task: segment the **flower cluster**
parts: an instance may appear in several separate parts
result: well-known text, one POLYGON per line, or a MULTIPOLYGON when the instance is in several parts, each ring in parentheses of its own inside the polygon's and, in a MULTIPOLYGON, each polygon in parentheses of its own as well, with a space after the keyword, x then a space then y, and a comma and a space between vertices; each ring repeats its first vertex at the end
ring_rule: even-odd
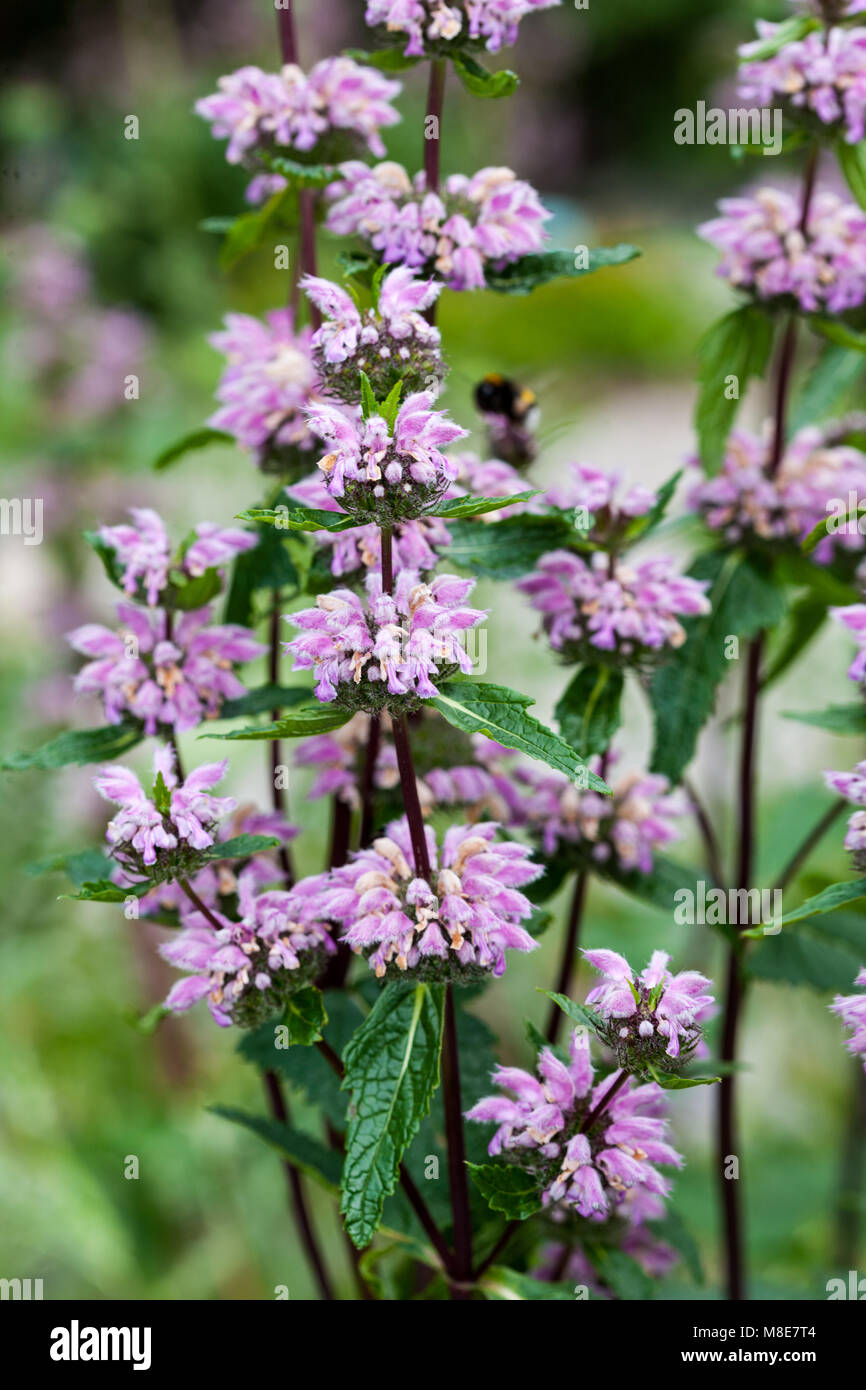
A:
POLYGON ((667 1197, 671 1186, 655 1165, 682 1166, 683 1159, 667 1141, 664 1093, 655 1083, 640 1085, 616 1071, 594 1086, 588 1034, 576 1028, 572 1034, 568 1066, 547 1047, 538 1054, 537 1077, 521 1069, 500 1067, 492 1074, 494 1083, 514 1096, 496 1095, 481 1100, 467 1113, 467 1118, 499 1125, 487 1151, 519 1166, 538 1179, 544 1205, 560 1216, 570 1212, 598 1223, 619 1212, 630 1195, 667 1197))
POLYGON ((544 222, 552 215, 543 208, 536 191, 506 168, 484 168, 471 177, 456 174, 445 180, 441 193, 428 191, 423 171, 412 180, 402 166, 388 161, 372 168, 355 160, 339 165, 340 178, 325 190, 330 204, 327 219, 329 229, 339 235, 357 235, 378 253, 383 263, 406 265, 429 275, 436 275, 454 290, 484 289, 486 267, 499 267, 542 249, 545 237, 544 222))
POLYGON ((215 396, 222 406, 207 421, 212 427, 232 434, 240 445, 257 452, 260 467, 267 471, 283 472, 310 460, 317 441, 309 427, 304 412, 316 399, 316 375, 311 355, 311 329, 305 328, 295 334, 291 309, 268 312, 265 322, 245 314, 227 314, 224 331, 211 335, 209 342, 228 359, 215 396))
MULTIPOLYGON (((830 1007, 853 1033, 847 1043, 849 1050, 862 1058, 866 1071, 866 993, 847 996, 837 995, 830 1007)), ((866 990, 866 967, 859 971, 854 983, 866 990)))
POLYGON ((246 688, 232 670, 233 664, 247 662, 267 650, 248 629, 232 624, 209 626, 211 608, 181 614, 175 623, 163 609, 141 610, 122 602, 116 608, 122 627, 117 632, 98 624, 86 624, 66 635, 73 649, 91 659, 77 675, 74 687, 77 693, 96 693, 102 698, 108 723, 119 724, 126 715, 143 721, 146 735, 155 734, 161 724, 182 733, 197 726, 204 718, 216 718, 224 701, 246 694, 246 688))
POLYGON ((705 593, 706 583, 678 574, 672 557, 656 557, 633 565, 597 550, 588 561, 570 551, 559 550, 543 555, 534 573, 519 581, 516 588, 528 596, 541 617, 552 648, 568 662, 598 661, 600 655, 609 654, 618 662, 636 666, 658 658, 668 648, 678 648, 687 637, 678 617, 707 614, 711 608, 705 593))
POLYGON ((860 808, 850 817, 844 843, 847 850, 851 853, 854 866, 862 872, 866 867, 866 761, 862 761, 850 772, 826 771, 824 775, 826 785, 854 805, 860 808))
POLYGON ((255 1026, 274 1016, 293 992, 314 980, 321 972, 327 958, 336 948, 327 926, 314 918, 302 890, 257 892, 246 871, 238 879, 238 905, 241 921, 231 921, 217 911, 189 913, 184 928, 160 948, 160 953, 169 963, 192 973, 174 984, 163 1005, 172 1012, 184 1012, 205 997, 212 1016, 219 1026, 255 1026))
MULTIPOLYGON (((168 586, 172 558, 169 539, 162 519, 154 510, 147 508, 130 508, 132 524, 100 527, 98 536, 103 545, 113 552, 122 589, 130 597, 137 597, 141 592, 148 606, 158 605, 163 590, 168 586)), ((237 528, 224 528, 215 523, 204 522, 196 526, 193 540, 182 547, 175 566, 183 575, 194 578, 202 575, 210 568, 220 568, 229 563, 237 554, 256 546, 256 536, 237 528)))
MULTIPOLYGON (((831 444, 826 430, 811 426, 798 431, 789 442, 774 476, 769 476, 772 448, 771 436, 760 437, 740 428, 732 431, 727 440, 721 471, 714 477, 702 480, 691 492, 688 505, 702 514, 709 528, 723 533, 734 544, 750 539, 759 542, 799 542, 836 507, 848 510, 849 498, 866 499, 866 455, 854 446, 831 444)), ((860 550, 864 544, 855 521, 840 521, 836 529, 821 540, 814 552, 815 561, 826 563, 833 559, 837 548, 860 550)))
POLYGON ((620 499, 616 500, 622 479, 618 473, 608 473, 585 465, 573 464, 570 470, 570 477, 564 484, 550 489, 545 495, 546 503, 562 509, 577 509, 587 518, 592 517, 592 535, 594 540, 608 542, 619 537, 631 522, 648 514, 656 503, 657 495, 654 491, 640 485, 631 486, 620 499))
POLYGON ((163 745, 154 755, 155 782, 151 796, 147 795, 134 772, 122 765, 105 766, 93 782, 102 797, 120 806, 120 810, 107 825, 106 837, 114 859, 131 878, 147 878, 155 882, 184 879, 201 865, 201 854, 214 844, 214 827, 237 806, 235 799, 214 797, 209 790, 225 776, 227 761, 199 766, 179 785, 174 766, 175 758, 171 746, 163 745))
POLYGON ((342 508, 362 521, 374 521, 382 527, 423 514, 439 502, 457 474, 457 465, 440 451, 467 433, 434 407, 435 395, 424 390, 406 397, 391 424, 380 414, 349 416, 336 406, 320 405, 307 410, 308 426, 332 448, 318 463, 331 498, 338 499, 342 508))
MULTIPOLYGON (((477 496, 497 498, 509 497, 529 490, 527 482, 516 467, 500 458, 480 459, 475 453, 463 453, 452 456, 458 469, 454 490, 458 496, 468 492, 477 496)), ((534 510, 540 510, 539 499, 532 499, 527 502, 521 502, 482 515, 479 519, 483 524, 490 524, 534 510)))
POLYGON ((429 585, 421 583, 416 572, 402 570, 397 576, 393 595, 383 593, 380 573, 371 573, 366 580, 366 599, 345 588, 317 597, 317 607, 286 616, 303 634, 285 646, 295 659, 295 669, 313 669, 317 699, 357 709, 407 709, 439 693, 432 677, 444 679, 458 669, 469 674, 473 664, 461 641, 461 634, 484 619, 484 612, 462 606, 473 586, 473 581, 445 575, 436 576, 429 585))
MULTIPOLYGON (((450 533, 445 521, 434 514, 397 522, 392 530, 392 557, 395 570, 408 569, 424 573, 434 569, 438 561, 438 552, 450 544, 450 533)), ((314 539, 330 557, 329 568, 335 577, 356 576, 381 567, 381 528, 372 522, 342 531, 330 532, 324 530, 313 533, 314 539)), ((319 472, 288 488, 291 495, 305 506, 335 512, 343 511, 328 490, 325 476, 319 472)), ((448 494, 455 490, 449 487, 448 494)))
POLYGON ((755 57, 767 40, 775 37, 782 26, 764 21, 757 21, 759 39, 740 48, 741 57, 745 60, 740 71, 739 95, 746 101, 768 106, 779 100, 786 101, 792 114, 801 111, 811 113, 820 123, 844 134, 847 143, 856 144, 864 138, 864 117, 866 113, 866 27, 836 27, 815 29, 800 39, 784 44, 769 57, 755 57))
POLYGON ((372 847, 356 854, 349 864, 307 882, 316 916, 342 925, 341 937, 354 951, 365 954, 376 975, 469 983, 490 974, 501 976, 506 969, 506 950, 531 951, 538 945, 521 923, 532 915, 532 906, 520 889, 540 876, 543 870, 532 862, 527 846, 497 838, 497 824, 453 825, 444 834, 440 859, 433 829, 424 827, 432 880, 421 877, 414 856, 406 818, 389 824, 385 835, 375 840, 372 847))
POLYGON ((360 399, 360 371, 366 373, 376 398, 383 401, 401 380, 404 395, 423 390, 436 391, 445 373, 440 350, 440 333, 422 315, 436 300, 442 288, 441 282, 417 279, 410 267, 402 266, 388 273, 381 282, 376 306, 361 314, 353 298, 342 287, 321 278, 306 275, 301 286, 324 317, 323 325, 314 333, 310 347, 325 392, 354 405, 360 399))
POLYGON ((700 225, 697 233, 720 250, 723 258, 717 272, 735 288, 749 291, 762 300, 794 299, 803 311, 840 313, 861 305, 866 297, 866 212, 853 203, 848 203, 832 192, 819 192, 811 201, 805 229, 801 228, 802 210, 798 200, 782 190, 766 187, 751 195, 720 200, 721 216, 700 225))
MULTIPOLYGON (((551 855, 562 845, 572 845, 586 851, 590 861, 626 871, 651 872, 655 853, 681 837, 675 821, 689 809, 683 791, 671 791, 667 778, 660 774, 631 772, 611 781, 613 796, 603 796, 591 790, 580 790, 564 774, 538 769, 534 766, 519 767, 512 775, 518 792, 519 822, 539 838, 545 853, 551 855)), ((594 772, 601 773, 601 760, 593 759, 589 765, 594 772)))
MULTIPOLYGON (((218 92, 196 102, 195 111, 211 123, 213 136, 228 139, 226 158, 231 163, 255 163, 255 156, 265 151, 287 149, 306 157, 333 158, 338 151, 334 141, 361 141, 380 159, 386 151, 379 131, 401 120, 391 102, 401 89, 400 83, 388 79, 375 68, 360 65, 348 57, 330 57, 316 64, 307 76, 296 64, 288 64, 278 73, 269 73, 248 65, 218 79, 218 92)), ((259 194, 286 185, 279 177, 266 175, 255 181, 248 195, 255 202, 259 194)), ((351 151, 342 144, 343 156, 351 151)))
POLYGON ((405 55, 413 58, 442 51, 444 45, 465 45, 467 41, 481 45, 493 52, 516 43, 519 21, 530 13, 558 5, 561 0, 454 0, 454 4, 446 0, 367 0, 366 21, 371 26, 383 26, 388 34, 399 32, 407 35, 405 55))
POLYGON ((586 1003, 597 1010, 603 1021, 598 1034, 615 1055, 618 1065, 637 1074, 656 1066, 672 1071, 691 1057, 702 1041, 701 1024, 714 1004, 714 997, 707 992, 711 982, 696 971, 686 971, 673 975, 668 969, 669 954, 654 950, 647 967, 636 977, 625 958, 610 949, 583 951, 584 959, 603 975, 603 982, 587 994, 586 1003))

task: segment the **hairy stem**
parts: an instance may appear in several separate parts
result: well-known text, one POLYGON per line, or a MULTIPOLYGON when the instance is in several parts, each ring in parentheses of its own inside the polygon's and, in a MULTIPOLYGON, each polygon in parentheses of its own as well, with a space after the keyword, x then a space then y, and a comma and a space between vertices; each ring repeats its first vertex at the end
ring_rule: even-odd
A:
MULTIPOLYGON (((577 874, 570 906, 566 935, 555 992, 568 995, 576 956, 580 929, 589 880, 589 872, 582 868, 577 874)), ((552 1001, 545 1035, 548 1042, 553 1044, 557 1042, 565 1016, 557 1004, 552 1001)))
POLYGON ((393 715, 392 720, 392 731, 400 777, 402 795, 408 823, 416 873, 430 883, 431 871, 423 815, 420 803, 406 717, 393 715))
POLYGON ((371 714, 360 792, 361 798, 361 819, 359 845, 362 849, 368 846, 374 830, 375 800, 375 772, 381 744, 381 717, 377 714, 371 714))
MULTIPOLYGON (((466 1166, 456 1016, 452 985, 446 985, 442 1064, 442 1088, 447 1142, 449 1181, 453 1225, 454 1271, 456 1279, 465 1283, 470 1282, 472 1267, 472 1235, 467 1172, 466 1166)), ((468 1296, 464 1289, 452 1288, 452 1299, 465 1300, 468 1296)))
MULTIPOLYGON (((313 1272, 323 1300, 334 1301, 335 1294, 320 1250, 308 1207, 302 1178, 299 1171, 286 1159, 283 1166, 295 1219, 308 1260, 313 1272)), ((274 1071, 262 1072, 267 1100, 274 1119, 284 1125, 289 1126, 288 1108, 279 1077, 274 1071)))

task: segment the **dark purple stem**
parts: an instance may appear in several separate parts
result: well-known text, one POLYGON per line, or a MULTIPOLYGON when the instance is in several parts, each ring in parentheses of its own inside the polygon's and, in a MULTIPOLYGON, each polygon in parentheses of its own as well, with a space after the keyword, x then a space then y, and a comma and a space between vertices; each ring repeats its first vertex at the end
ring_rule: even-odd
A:
MULTIPOLYGON (((280 665, 280 590, 273 590, 270 620, 269 649, 269 682, 275 686, 279 685, 280 665)), ((281 775, 282 761, 282 746, 279 740, 275 739, 270 742, 270 760, 272 805, 275 812, 285 817, 287 808, 284 788, 278 784, 281 775)), ((278 850, 278 858, 285 887, 290 888, 294 881, 294 876, 291 858, 287 847, 284 843, 278 850)), ((271 712, 272 721, 277 722, 280 717, 280 710, 276 709, 271 712)))
MULTIPOLYGON (((449 1182, 452 1214, 454 1255, 453 1272, 456 1280, 464 1284, 470 1283, 472 1272, 472 1235, 463 1123, 456 1015, 452 987, 449 983, 446 987, 442 1063, 442 1087, 448 1158, 449 1182)), ((464 1301, 470 1297, 467 1290, 452 1286, 452 1300, 464 1301)))
POLYGON ((616 1094, 629 1081, 630 1073, 626 1071, 622 1071, 617 1079, 607 1090, 596 1105, 584 1119, 580 1126, 579 1132, 588 1133, 616 1094))

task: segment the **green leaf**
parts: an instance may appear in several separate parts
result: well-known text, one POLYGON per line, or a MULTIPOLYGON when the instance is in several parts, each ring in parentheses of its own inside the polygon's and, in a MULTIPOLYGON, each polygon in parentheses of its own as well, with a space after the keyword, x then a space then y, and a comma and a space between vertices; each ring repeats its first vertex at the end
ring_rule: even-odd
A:
POLYGON ((77 901, 85 901, 109 903, 123 903, 129 897, 142 898, 151 888, 150 881, 121 888, 105 877, 94 881, 85 881, 75 894, 63 894, 61 897, 77 901))
POLYGON ((832 912, 866 896, 866 876, 857 879, 839 882, 832 884, 791 911, 784 914, 781 920, 782 927, 820 914, 832 912))
POLYGON ((210 1113, 247 1129, 273 1147, 295 1167, 332 1192, 338 1191, 342 1162, 340 1154, 309 1135, 273 1119, 248 1113, 235 1108, 217 1105, 208 1107, 210 1113))
POLYGON ((866 706, 859 702, 850 704, 832 706, 820 711, 806 711, 802 712, 786 711, 782 713, 784 718, 827 730, 833 733, 863 736, 866 732, 866 706))
POLYGON ((812 15, 802 15, 787 18, 775 25, 774 32, 765 38, 748 44, 748 51, 742 55, 741 62, 749 62, 763 60, 773 56, 788 44, 799 41, 811 32, 821 27, 820 21, 812 15))
POLYGON ((288 706, 292 707, 311 702, 311 691, 305 687, 289 687, 278 685, 266 684, 248 691, 243 696, 224 702, 219 713, 219 719, 233 718, 271 711, 288 706))
POLYGON ((851 328, 838 319, 823 319, 810 314, 807 321, 810 328, 824 338, 840 347, 860 353, 866 353, 866 334, 851 328))
MULTIPOLYGON (((278 1032, 281 1020, 276 1017, 255 1029, 245 1030, 237 1046, 238 1053, 248 1062, 263 1069, 276 1071, 295 1089, 302 1093, 311 1106, 319 1108, 336 1130, 345 1129, 347 1097, 340 1087, 340 1080, 316 1047, 283 1046, 284 1037, 278 1032)), ((356 1001, 344 990, 328 990, 324 996, 324 1005, 328 1018, 326 1033, 327 1040, 338 1055, 342 1055, 349 1040, 362 1021, 363 1015, 356 1001)))
POLYGON ((363 418, 367 420, 371 417, 379 414, 379 406, 372 388, 369 378, 363 370, 359 372, 361 395, 361 401, 363 418))
POLYGON ((842 138, 835 143, 835 154, 844 176, 860 208, 866 208, 866 140, 851 144, 842 138))
POLYGON ((309 986, 296 992, 289 997, 280 1022, 288 1029, 288 1042, 290 1046, 309 1047, 320 1041, 328 1018, 322 993, 315 986, 309 986))
POLYGON ((593 1033, 597 1033, 603 1022, 601 1015, 587 1006, 579 1004, 562 994, 541 989, 538 991, 554 1002, 578 1028, 584 1029, 588 1027, 593 1033))
POLYGON ((203 608, 222 590, 222 583, 218 569, 208 569, 203 574, 193 577, 187 577, 179 571, 172 571, 171 581, 161 596, 161 602, 164 607, 174 611, 191 612, 203 608))
POLYGON ((810 592, 797 599, 791 606, 779 635, 779 641, 771 650, 761 682, 761 691, 767 690, 797 660, 823 625, 827 615, 827 604, 824 599, 810 592))
POLYGON ((528 501, 540 494, 536 488, 506 497, 479 497, 471 496, 454 498, 445 501, 438 506, 433 514, 446 519, 459 519, 479 516, 501 510, 515 504, 528 501))
POLYGON ((525 753, 555 769, 585 787, 609 794, 611 790, 602 779, 587 769, 583 761, 569 744, 526 711, 535 700, 503 686, 456 679, 442 685, 439 696, 425 702, 438 710, 451 724, 467 733, 480 733, 510 749, 525 753))
POLYGON ((451 539, 447 552, 448 564, 467 570, 478 576, 502 580, 515 579, 533 569, 542 555, 552 550, 573 547, 583 535, 568 518, 568 513, 561 512, 554 515, 525 515, 502 519, 493 524, 480 524, 467 520, 456 520, 449 524, 451 539))
POLYGON ((573 251, 553 251, 527 255, 498 270, 489 268, 486 273, 486 287, 496 292, 521 295, 527 294, 539 286, 559 278, 575 278, 604 268, 624 264, 641 255, 639 248, 625 243, 611 247, 588 248, 587 265, 577 264, 578 259, 573 251))
POLYGON ((602 1285, 611 1290, 616 1297, 624 1301, 647 1301, 653 1299, 656 1285, 635 1259, 618 1249, 605 1246, 587 1240, 583 1242, 583 1250, 593 1267, 602 1285))
POLYGON ((275 193, 261 208, 242 214, 233 221, 227 232, 219 257, 221 270, 229 271, 242 259, 262 245, 268 236, 272 235, 279 222, 280 215, 296 195, 290 187, 275 193))
POLYGON ((289 507, 284 505, 273 508, 252 508, 237 514, 236 519, 274 526, 279 531, 297 531, 308 532, 325 531, 336 533, 356 528, 362 524, 358 519, 345 513, 305 507, 289 507))
POLYGON ((268 725, 259 727, 250 727, 221 734, 202 734, 197 737, 228 741, 257 741, 310 736, 331 731, 347 723, 352 716, 350 711, 330 705, 316 703, 298 709, 268 725))
POLYGON ((235 444, 235 438, 227 432, 207 427, 203 427, 189 433, 162 450, 155 460, 153 466, 155 470, 162 470, 188 454, 219 444, 235 444))
POLYGON ((380 1223, 385 1198, 395 1191, 400 1162, 430 1104, 439 1079, 444 1003, 444 988, 420 985, 413 988, 391 983, 385 989, 344 1052, 345 1076, 343 1085, 352 1095, 343 1174, 341 1208, 351 1240, 359 1249, 369 1244, 380 1223))
POLYGON ((819 992, 830 991, 850 993, 854 979, 866 956, 866 920, 861 911, 851 912, 837 911, 825 916, 818 915, 785 928, 780 934, 765 937, 744 957, 748 975, 773 983, 807 987, 819 992))
MULTIPOLYGON (((638 870, 624 870, 611 863, 593 862, 593 872, 597 875, 651 906, 671 915, 677 905, 677 893, 684 891, 689 892, 692 901, 696 901, 699 893, 698 884, 706 881, 706 871, 683 865, 658 853, 654 853, 652 869, 647 875, 638 870)), ((708 923, 710 927, 730 939, 736 936, 736 930, 725 924, 708 923)))
POLYGON ((64 872, 74 887, 79 888, 86 882, 102 878, 108 866, 107 857, 102 849, 92 848, 77 852, 56 854, 31 863, 25 866, 24 872, 31 877, 41 876, 48 873, 64 872))
POLYGON ((491 73, 475 61, 467 52, 456 52, 451 55, 454 69, 463 84, 472 94, 480 97, 497 99, 511 95, 519 84, 519 78, 515 73, 507 69, 491 73))
POLYGON ((830 534, 844 529, 848 523, 857 521, 859 530, 859 519, 866 514, 866 502, 859 502, 853 509, 842 516, 835 512, 831 512, 828 516, 822 519, 805 538, 802 543, 802 551, 807 555, 813 552, 821 541, 830 534))
POLYGON ((261 157, 269 171, 281 175, 296 189, 323 186, 334 180, 335 166, 318 163, 304 163, 290 158, 285 155, 263 150, 261 157))
POLYGON ((232 569, 232 576, 223 619, 228 623, 237 623, 243 626, 253 626, 255 621, 254 597, 260 590, 280 591, 289 586, 299 589, 301 578, 288 553, 284 537, 275 530, 274 526, 265 524, 257 527, 258 545, 236 556, 232 569))
POLYGON ((866 370, 866 362, 861 351, 830 343, 824 347, 817 361, 811 370, 793 406, 791 418, 791 431, 795 432, 803 427, 833 418, 866 370))
POLYGON ((510 1220, 522 1221, 541 1210, 541 1190, 537 1180, 522 1169, 505 1163, 472 1164, 468 1162, 467 1167, 473 1182, 492 1210, 503 1214, 510 1220))
POLYGON ((7 756, 0 765, 4 770, 22 770, 34 768, 49 770, 75 764, 79 765, 114 760, 142 741, 144 727, 138 722, 124 722, 95 729, 66 731, 34 751, 14 753, 7 756))
POLYGON ((658 489, 654 504, 645 515, 633 518, 624 530, 624 538, 628 543, 632 543, 654 530, 664 519, 683 473, 683 469, 679 469, 658 489))
POLYGON ((584 758, 606 751, 621 724, 621 700, 624 684, 623 673, 608 666, 584 666, 575 675, 557 704, 554 713, 564 739, 584 758))
POLYGON ((649 1064, 647 1069, 652 1078, 662 1089, 671 1090, 689 1089, 695 1087, 718 1083, 722 1080, 720 1076, 685 1076, 663 1072, 649 1064))
POLYGON ((676 785, 694 753, 701 730, 714 709, 717 688, 730 668, 725 652, 727 638, 734 635, 744 640, 780 623, 785 611, 785 600, 770 571, 755 559, 715 552, 700 557, 688 572, 694 577, 712 580, 709 596, 712 607, 710 615, 684 620, 688 640, 654 673, 649 692, 654 715, 655 740, 650 769, 664 774, 676 785))
POLYGON ((375 67, 380 70, 392 72, 403 71, 412 67, 421 61, 420 56, 407 56, 402 48, 396 47, 369 51, 356 48, 345 49, 345 55, 364 65, 375 67))
POLYGON ((755 304, 747 304, 727 314, 711 326, 698 345, 699 375, 700 388, 696 409, 695 423, 701 459, 705 473, 712 476, 720 469, 725 445, 750 379, 765 375, 773 339, 773 320, 755 304), (728 377, 737 377, 737 397, 728 399, 728 377))
MULTIPOLYGON (((380 406, 379 412, 387 424, 389 433, 393 434, 400 403, 403 385, 402 379, 396 383, 380 406)), ((378 288, 374 282, 374 288, 378 295, 378 288)), ((381 270, 387 270, 388 266, 382 266, 381 270)))
POLYGON ((217 842, 202 851, 202 860, 209 862, 238 858, 246 858, 278 847, 282 841, 273 836, 244 833, 221 842, 217 842))
POLYGON ((558 1282, 547 1282, 502 1266, 495 1265, 490 1267, 479 1282, 478 1287, 486 1299, 493 1301, 574 1301, 574 1285, 558 1282))

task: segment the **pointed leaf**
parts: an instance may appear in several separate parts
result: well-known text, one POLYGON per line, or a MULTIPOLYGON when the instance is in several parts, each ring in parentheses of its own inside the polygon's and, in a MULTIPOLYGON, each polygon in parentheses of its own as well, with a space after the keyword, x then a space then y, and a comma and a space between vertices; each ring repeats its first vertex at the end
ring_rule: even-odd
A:
POLYGON ((210 1113, 247 1129, 276 1149, 295 1167, 332 1192, 338 1191, 342 1162, 340 1154, 309 1135, 273 1119, 248 1113, 235 1108, 217 1105, 208 1107, 210 1113))
POLYGON ((520 80, 515 73, 507 69, 491 73, 475 61, 467 52, 455 52, 451 55, 454 70, 467 90, 477 96, 496 99, 509 96, 516 90, 520 80))
POLYGON ((351 712, 334 706, 319 703, 301 707, 277 721, 263 727, 250 727, 221 734, 202 734, 199 738, 229 741, 257 741, 310 736, 314 734, 329 732, 347 723, 352 717, 351 712))
POLYGON ((21 752, 8 755, 0 765, 4 770, 23 770, 33 768, 48 770, 67 766, 109 761, 117 758, 139 743, 143 737, 143 726, 137 722, 124 722, 95 729, 67 731, 32 752, 21 752))
POLYGON ((499 269, 488 268, 486 275, 487 288, 502 293, 524 295, 541 285, 559 278, 575 278, 603 268, 624 264, 641 255, 640 249, 631 245, 622 244, 612 247, 589 248, 585 266, 573 251, 553 251, 527 255, 499 269))
POLYGON ((235 444, 235 438, 227 432, 207 427, 203 427, 189 433, 162 450, 155 460, 153 466, 155 470, 161 471, 188 454, 219 444, 235 444))
POLYGON ((698 347, 700 391, 697 404, 695 422, 702 464, 707 475, 716 474, 721 465, 725 443, 733 425, 748 384, 753 377, 762 377, 766 371, 773 339, 773 321, 758 305, 748 304, 731 312, 715 323, 703 337, 698 347), (732 395, 732 386, 728 378, 736 378, 736 395, 732 395))
POLYGON ((522 1221, 542 1210, 541 1189, 537 1180, 522 1169, 506 1163, 468 1164, 467 1168, 474 1183, 492 1210, 503 1214, 510 1220, 522 1221))
POLYGON ((621 723, 620 707, 624 684, 623 674, 609 666, 584 666, 578 671, 555 707, 554 715, 558 722, 562 736, 583 759, 607 750, 621 723))

